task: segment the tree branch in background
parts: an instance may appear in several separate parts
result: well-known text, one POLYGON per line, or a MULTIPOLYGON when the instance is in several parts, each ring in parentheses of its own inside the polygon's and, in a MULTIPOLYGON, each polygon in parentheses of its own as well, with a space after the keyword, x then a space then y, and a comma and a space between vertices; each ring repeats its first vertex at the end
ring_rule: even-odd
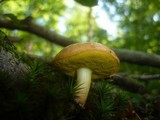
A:
POLYGON ((156 80, 160 80, 160 74, 155 74, 153 75, 130 75, 131 78, 137 79, 141 81, 145 81, 156 80))
POLYGON ((159 69, 160 65, 160 56, 159 56, 155 54, 151 54, 143 52, 137 51, 133 51, 125 49, 113 49, 116 53, 121 61, 126 62, 137 64, 142 65, 146 65, 156 67, 158 67, 159 69))
MULTIPOLYGON (((46 27, 43 27, 34 23, 33 22, 31 17, 29 17, 23 20, 15 20, 17 21, 11 20, 5 20, 0 18, 0 28, 4 28, 13 30, 16 29, 22 30, 36 35, 41 37, 49 41, 62 46, 66 46, 71 44, 76 43, 76 41, 65 37, 60 35, 55 32, 45 28, 46 27)), ((116 53, 120 59, 121 62, 125 62, 137 64, 141 65, 145 65, 155 67, 160 67, 160 56, 153 54, 146 53, 137 51, 133 51, 122 49, 114 49, 116 53)))
POLYGON ((18 42, 22 40, 23 40, 23 38, 15 36, 7 36, 8 40, 10 40, 12 42, 18 42))
POLYGON ((129 80, 126 80, 128 79, 122 76, 113 76, 110 78, 114 81, 112 83, 119 86, 121 88, 125 90, 130 91, 136 93, 141 93, 141 94, 145 93, 144 87, 140 85, 138 85, 129 80))
POLYGON ((15 20, 17 21, 12 20, 8 20, 0 19, 0 28, 5 28, 10 29, 12 30, 17 29, 31 33, 41 37, 49 41, 62 46, 66 46, 70 44, 75 43, 75 41, 68 38, 66 38, 60 35, 55 33, 55 32, 45 28, 46 27, 43 27, 34 23, 33 22, 31 17, 27 17, 26 19, 22 20, 15 20))

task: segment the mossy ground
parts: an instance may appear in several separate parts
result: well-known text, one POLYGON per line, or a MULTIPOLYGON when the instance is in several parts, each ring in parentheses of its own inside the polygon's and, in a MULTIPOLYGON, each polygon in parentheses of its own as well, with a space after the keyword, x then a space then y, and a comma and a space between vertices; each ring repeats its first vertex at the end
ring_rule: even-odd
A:
POLYGON ((25 78, 23 78, 19 84, 13 83, 12 80, 7 77, 7 73, 0 73, 0 114, 1 120, 11 119, 24 120, 37 120, 35 119, 44 120, 95 120, 99 119, 100 120, 139 120, 139 118, 147 120, 158 120, 158 112, 156 104, 158 101, 157 97, 152 95, 148 94, 148 99, 144 99, 147 96, 138 94, 132 93, 122 90, 116 86, 114 86, 105 80, 100 81, 92 83, 92 86, 84 109, 74 102, 74 94, 76 90, 74 86, 75 82, 74 78, 70 78, 62 74, 56 72, 53 67, 49 65, 36 62, 31 63, 31 69, 28 73, 25 78))

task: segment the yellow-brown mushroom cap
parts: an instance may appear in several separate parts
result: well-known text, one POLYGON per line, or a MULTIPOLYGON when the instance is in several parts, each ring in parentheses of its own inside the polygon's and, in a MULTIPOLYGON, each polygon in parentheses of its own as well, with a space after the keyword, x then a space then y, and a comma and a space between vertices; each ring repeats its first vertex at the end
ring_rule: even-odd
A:
POLYGON ((89 42, 85 43, 78 43, 70 45, 61 50, 55 57, 53 61, 54 66, 64 72, 66 74, 70 76, 74 76, 77 69, 84 67, 85 68, 90 68, 88 69, 92 70, 92 79, 106 78, 114 74, 119 70, 120 62, 118 58, 114 52, 112 50, 105 46, 99 43, 91 42, 89 42))

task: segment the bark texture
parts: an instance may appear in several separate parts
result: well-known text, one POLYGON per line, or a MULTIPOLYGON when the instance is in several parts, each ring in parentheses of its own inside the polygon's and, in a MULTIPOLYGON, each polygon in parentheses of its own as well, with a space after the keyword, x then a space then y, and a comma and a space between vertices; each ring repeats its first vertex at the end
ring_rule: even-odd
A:
POLYGON ((26 74, 30 68, 29 66, 24 63, 23 63, 16 58, 15 57, 14 55, 9 52, 4 50, 5 49, 1 49, 0 52, 0 68, 1 72, 7 73, 10 78, 17 81, 23 78, 26 74))

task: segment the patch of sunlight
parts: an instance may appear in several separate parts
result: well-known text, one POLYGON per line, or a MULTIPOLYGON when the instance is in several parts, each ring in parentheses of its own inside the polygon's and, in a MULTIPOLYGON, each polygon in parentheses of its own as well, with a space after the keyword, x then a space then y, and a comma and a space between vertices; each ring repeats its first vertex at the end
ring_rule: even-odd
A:
POLYGON ((160 14, 159 16, 156 12, 156 14, 154 14, 153 19, 156 23, 157 22, 160 20, 160 14))
POLYGON ((95 7, 94 8, 94 16, 96 16, 96 21, 99 27, 105 30, 106 30, 107 34, 113 39, 116 38, 117 34, 117 23, 113 21, 111 21, 109 17, 105 11, 99 6, 95 7))

